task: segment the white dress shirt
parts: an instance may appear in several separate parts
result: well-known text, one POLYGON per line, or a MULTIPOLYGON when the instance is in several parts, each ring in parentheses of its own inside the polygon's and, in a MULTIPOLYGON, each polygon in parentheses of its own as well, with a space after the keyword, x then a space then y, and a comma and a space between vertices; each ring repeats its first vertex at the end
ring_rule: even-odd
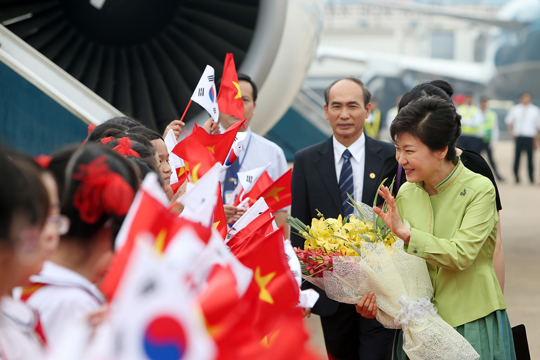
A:
POLYGON ((102 293, 89 281, 79 274, 69 269, 56 264, 50 261, 46 261, 42 271, 39 275, 33 276, 29 279, 33 283, 48 284, 33 293, 27 300, 27 304, 39 312, 42 326, 48 340, 52 345, 62 341, 66 329, 71 322, 82 319, 90 313, 99 309, 107 301, 102 293))
POLYGON ((505 123, 512 126, 515 136, 531 137, 535 137, 540 127, 540 109, 536 106, 532 104, 524 105, 520 103, 512 107, 505 118, 505 123))
MULTIPOLYGON (((339 185, 341 171, 344 161, 343 152, 347 149, 351 152, 351 163, 353 175, 354 193, 354 198, 356 202, 362 202, 363 185, 364 181, 365 159, 365 135, 362 133, 361 137, 355 142, 347 148, 344 145, 338 142, 334 136, 333 138, 333 142, 335 166, 337 180, 339 185)), ((355 209, 353 213, 357 215, 357 211, 355 209)))
POLYGON ((0 359, 19 360, 38 360, 44 358, 44 349, 35 331, 38 319, 35 312, 28 306, 22 302, 6 296, 1 297, 0 314, 0 359))

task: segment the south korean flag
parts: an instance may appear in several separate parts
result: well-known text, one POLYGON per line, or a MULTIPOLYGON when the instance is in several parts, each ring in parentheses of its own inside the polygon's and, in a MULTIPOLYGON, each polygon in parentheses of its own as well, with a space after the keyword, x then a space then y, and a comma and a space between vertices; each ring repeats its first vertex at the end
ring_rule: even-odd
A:
POLYGON ((191 98, 194 101, 205 109, 213 118, 215 123, 217 123, 219 119, 219 110, 217 100, 217 96, 215 84, 215 79, 214 70, 211 66, 207 65, 203 73, 191 98))

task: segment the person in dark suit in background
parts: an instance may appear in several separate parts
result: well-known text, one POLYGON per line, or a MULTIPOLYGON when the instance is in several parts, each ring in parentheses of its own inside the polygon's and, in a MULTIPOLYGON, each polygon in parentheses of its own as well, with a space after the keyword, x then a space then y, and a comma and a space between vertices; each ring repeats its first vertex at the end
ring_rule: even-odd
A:
MULTIPOLYGON (((311 224, 311 219, 317 217, 317 209, 327 218, 337 218, 339 214, 346 216, 354 213, 354 209, 348 204, 347 192, 357 201, 372 205, 379 184, 387 177, 387 186, 396 174, 398 166, 395 157, 395 148, 393 144, 372 139, 364 134, 364 123, 370 112, 370 92, 359 79, 351 77, 337 80, 325 90, 325 115, 333 130, 333 136, 327 140, 297 152, 295 156, 292 179, 292 215, 307 224, 311 224)), ((365 319, 357 313, 354 305, 339 303, 328 298, 324 292, 306 281, 303 287, 312 287, 320 293, 320 297, 312 310, 316 314, 320 315, 327 352, 332 359, 341 360, 349 359, 374 360, 391 359, 392 345, 395 331, 384 327, 374 319, 365 319)), ((303 248, 304 239, 296 235, 291 235, 293 246, 303 248)), ((306 315, 310 314, 310 309, 306 309, 306 315)))

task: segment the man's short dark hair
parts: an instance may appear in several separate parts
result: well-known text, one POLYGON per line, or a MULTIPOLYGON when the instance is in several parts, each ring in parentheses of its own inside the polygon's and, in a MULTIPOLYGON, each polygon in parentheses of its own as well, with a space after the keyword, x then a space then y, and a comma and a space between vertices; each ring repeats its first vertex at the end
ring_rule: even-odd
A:
POLYGON ((369 90, 361 80, 353 76, 342 78, 336 80, 329 85, 325 90, 324 93, 325 103, 328 107, 329 99, 329 93, 331 88, 338 82, 342 80, 349 80, 354 82, 359 85, 362 89, 364 96, 364 106, 366 106, 371 100, 371 94, 369 90))
POLYGON ((249 82, 252 88, 252 97, 254 102, 256 102, 258 92, 257 87, 253 80, 252 81, 251 77, 246 74, 240 73, 238 73, 238 81, 244 81, 249 82))

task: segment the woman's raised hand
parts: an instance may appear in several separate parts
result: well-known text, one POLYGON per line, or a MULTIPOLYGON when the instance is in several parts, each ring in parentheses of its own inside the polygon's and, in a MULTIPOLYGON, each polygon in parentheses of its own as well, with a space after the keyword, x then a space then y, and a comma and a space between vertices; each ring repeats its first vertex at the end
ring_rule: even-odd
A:
POLYGON ((410 234, 411 230, 404 225, 397 208, 395 204, 394 198, 386 186, 382 186, 378 191, 379 195, 385 199, 388 209, 388 210, 385 214, 380 208, 376 207, 373 208, 376 213, 385 223, 389 227, 393 233, 403 240, 407 239, 410 234))

